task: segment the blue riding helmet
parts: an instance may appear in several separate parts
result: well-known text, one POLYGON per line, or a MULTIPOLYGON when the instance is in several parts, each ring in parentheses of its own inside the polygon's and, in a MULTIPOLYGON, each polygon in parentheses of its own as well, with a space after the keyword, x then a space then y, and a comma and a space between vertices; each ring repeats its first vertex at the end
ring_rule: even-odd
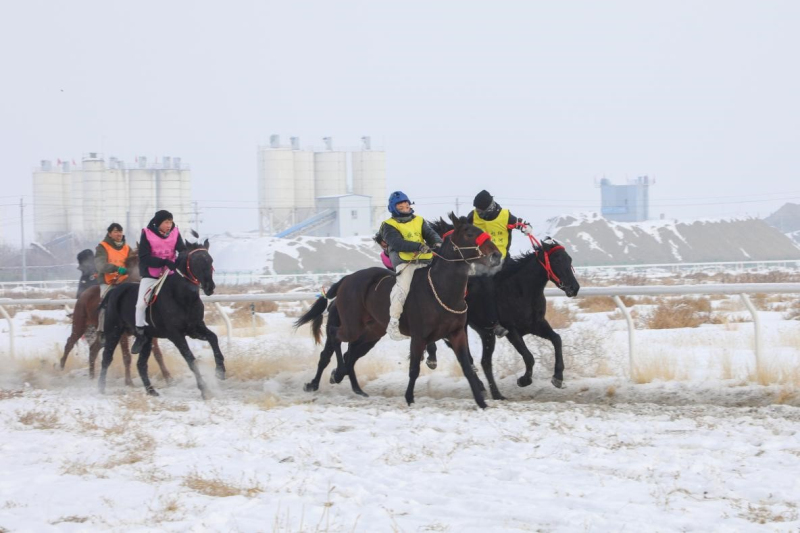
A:
MULTIPOLYGON (((401 191, 394 191, 389 197, 388 204, 387 208, 393 216, 406 216, 407 214, 400 213, 396 209, 396 204, 403 202, 409 202, 411 205, 411 202, 407 195, 401 191)), ((413 208, 410 213, 413 214, 413 208)))

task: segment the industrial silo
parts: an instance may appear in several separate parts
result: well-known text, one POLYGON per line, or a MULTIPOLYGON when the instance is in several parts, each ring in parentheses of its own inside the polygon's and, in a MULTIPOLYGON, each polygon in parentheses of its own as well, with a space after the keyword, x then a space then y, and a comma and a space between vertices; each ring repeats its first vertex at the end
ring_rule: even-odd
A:
POLYGON ((67 214, 67 207, 69 200, 68 182, 69 172, 62 172, 62 168, 54 167, 50 161, 42 160, 39 168, 34 171, 33 176, 34 231, 36 240, 46 243, 56 237, 67 233, 69 229, 69 222, 67 214))
POLYGON ((295 221, 294 215, 295 199, 294 170, 294 154, 290 147, 280 147, 277 136, 272 135, 270 147, 259 147, 258 160, 258 190, 260 221, 260 227, 267 226, 270 233, 275 233, 292 225, 295 221))
POLYGON ((197 229, 197 221, 194 220, 194 214, 192 213, 191 196, 191 173, 189 168, 182 166, 181 159, 175 156, 172 161, 173 168, 180 173, 181 185, 181 208, 184 214, 185 221, 182 227, 182 231, 184 235, 188 235, 190 229, 197 229))
POLYGON ((315 214, 315 210, 314 155, 313 151, 303 150, 300 149, 299 140, 297 137, 292 137, 292 146, 294 163, 294 192, 295 220, 299 222, 308 218, 315 214))
POLYGON ((315 196, 318 197, 342 195, 347 194, 347 173, 346 152, 333 150, 332 141, 330 137, 324 138, 325 144, 325 150, 314 154, 314 172, 315 178, 314 182, 315 196))
POLYGON ((363 146, 361 151, 352 153, 353 185, 353 193, 371 197, 372 228, 377 229, 382 221, 388 217, 386 206, 387 201, 386 180, 386 153, 382 150, 371 150, 370 137, 362 137, 363 146))
POLYGON ((127 222, 127 213, 128 195, 127 180, 122 163, 115 157, 110 157, 108 164, 104 172, 102 184, 102 195, 103 199, 102 206, 101 228, 105 231, 110 223, 115 222, 124 226, 127 222))
POLYGON ((188 222, 184 208, 183 199, 183 189, 181 171, 171 168, 171 162, 170 158, 165 157, 160 168, 156 168, 157 184, 156 210, 164 209, 170 211, 173 215, 174 222, 181 230, 184 233, 188 232, 188 222))
POLYGON ((139 238, 142 229, 146 227, 156 210, 156 187, 155 172, 151 169, 147 169, 147 158, 139 156, 137 160, 137 168, 130 169, 128 173, 128 200, 129 204, 127 226, 125 231, 132 246, 139 238))
POLYGON ((108 224, 105 220, 106 215, 103 194, 103 186, 105 166, 103 158, 97 153, 92 152, 82 158, 83 224, 83 237, 87 239, 101 239, 105 235, 108 224))

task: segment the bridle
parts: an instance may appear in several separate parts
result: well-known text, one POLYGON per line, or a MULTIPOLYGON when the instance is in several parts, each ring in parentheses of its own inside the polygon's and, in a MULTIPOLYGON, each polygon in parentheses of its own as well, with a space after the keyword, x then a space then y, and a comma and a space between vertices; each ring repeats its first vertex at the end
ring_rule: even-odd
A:
POLYGON ((432 254, 445 261, 452 262, 467 262, 478 260, 486 256, 480 248, 486 240, 491 240, 491 235, 483 231, 475 240, 476 246, 459 246, 455 244, 452 238, 455 228, 446 232, 441 236, 444 238, 451 237, 449 241, 454 250, 460 255, 460 258, 453 258, 455 259, 446 258, 432 250, 432 254), (461 250, 476 250, 476 255, 473 257, 466 258, 461 250))
POLYGON ((536 256, 539 263, 544 269, 548 277, 558 288, 563 290, 563 286, 559 278, 553 270, 550 260, 550 255, 555 252, 561 250, 565 250, 564 246, 560 245, 554 246, 547 250, 539 243, 539 246, 536 250, 536 256), (540 257, 540 252, 542 252, 544 256, 544 261, 540 257))
MULTIPOLYGON (((176 268, 176 272, 185 279, 195 285, 200 285, 200 282, 195 275, 191 272, 191 256, 195 253, 201 251, 209 252, 207 248, 196 248, 188 253, 186 260, 186 274, 182 273, 179 269, 176 268)), ((212 273, 214 270, 213 265, 212 267, 212 273)))

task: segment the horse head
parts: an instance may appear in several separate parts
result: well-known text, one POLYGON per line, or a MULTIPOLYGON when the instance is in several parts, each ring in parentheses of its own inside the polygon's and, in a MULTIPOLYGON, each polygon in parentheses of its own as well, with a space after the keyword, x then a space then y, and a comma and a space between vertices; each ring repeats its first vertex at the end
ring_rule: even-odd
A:
POLYGON ((470 263, 474 274, 492 274, 500 268, 502 261, 502 255, 487 233, 476 226, 467 222, 466 217, 457 217, 452 211, 448 216, 453 224, 453 231, 450 235, 451 246, 456 253, 451 255, 460 258, 470 263))
POLYGON ((577 295, 580 288, 579 282, 577 281, 572 264, 572 260, 562 244, 548 236, 541 241, 541 248, 537 248, 536 252, 536 256, 539 262, 545 269, 550 280, 569 297, 573 297, 577 295))
POLYGON ((186 243, 188 253, 184 254, 185 260, 183 266, 184 272, 181 272, 185 278, 202 288, 204 293, 208 296, 213 295, 215 288, 215 284, 213 278, 213 259, 209 252, 209 242, 207 238, 202 245, 198 243, 186 243))

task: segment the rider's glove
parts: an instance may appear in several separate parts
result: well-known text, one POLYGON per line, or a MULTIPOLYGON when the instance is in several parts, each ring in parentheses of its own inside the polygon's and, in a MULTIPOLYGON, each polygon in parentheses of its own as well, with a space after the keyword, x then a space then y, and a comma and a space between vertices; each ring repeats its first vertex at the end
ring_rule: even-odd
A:
POLYGON ((168 260, 165 262, 165 266, 170 270, 173 271, 176 269, 176 265, 175 262, 168 260))
POLYGON ((533 231, 532 227, 528 224, 524 223, 520 228, 520 230, 523 234, 528 235, 532 235, 533 231))
POLYGON ((431 249, 427 244, 424 243, 420 245, 420 247, 419 252, 422 254, 426 254, 431 253, 432 250, 431 249))
POLYGON ((117 271, 118 274, 121 275, 125 275, 127 272, 127 268, 123 267, 119 267, 117 271))

